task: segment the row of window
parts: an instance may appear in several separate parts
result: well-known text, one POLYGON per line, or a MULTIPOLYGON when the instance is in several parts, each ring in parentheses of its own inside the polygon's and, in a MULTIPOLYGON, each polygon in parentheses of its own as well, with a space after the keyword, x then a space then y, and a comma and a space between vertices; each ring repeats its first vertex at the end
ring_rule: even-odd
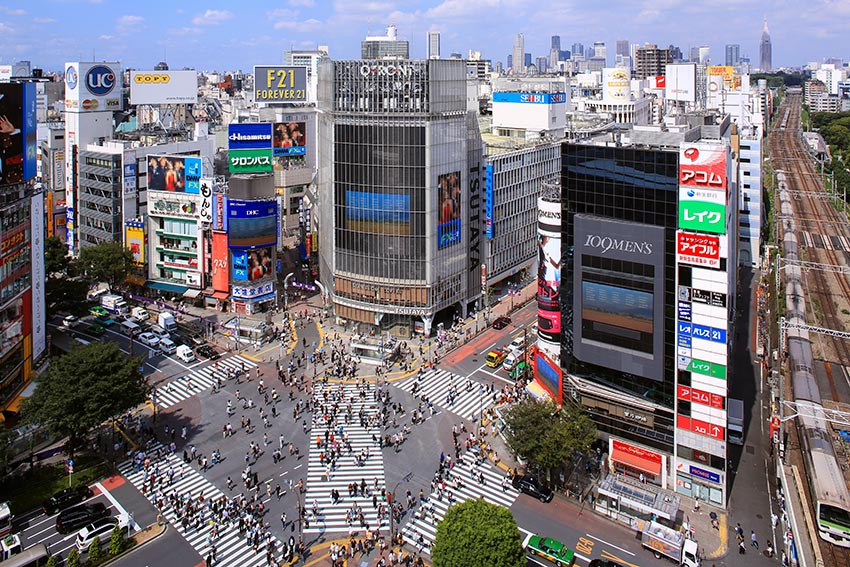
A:
POLYGON ((197 236, 198 229, 196 221, 174 219, 170 218, 161 218, 161 229, 168 233, 190 236, 197 236))

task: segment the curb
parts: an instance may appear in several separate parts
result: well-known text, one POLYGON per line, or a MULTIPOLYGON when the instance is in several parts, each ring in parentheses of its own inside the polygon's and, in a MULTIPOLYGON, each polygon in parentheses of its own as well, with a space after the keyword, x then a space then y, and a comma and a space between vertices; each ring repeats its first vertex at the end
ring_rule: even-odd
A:
POLYGON ((138 543, 120 554, 102 563, 101 566, 103 566, 111 564, 119 559, 123 558, 144 547, 161 536, 167 531, 168 523, 159 524, 155 522, 133 536, 134 538, 148 530, 158 530, 158 531, 143 541, 138 543))

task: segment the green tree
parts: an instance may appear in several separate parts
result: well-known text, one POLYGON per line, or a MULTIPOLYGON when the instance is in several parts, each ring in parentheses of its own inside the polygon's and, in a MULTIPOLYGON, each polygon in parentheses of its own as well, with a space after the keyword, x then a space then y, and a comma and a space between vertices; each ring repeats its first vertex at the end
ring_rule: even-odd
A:
POLYGON ((0 427, 0 476, 4 477, 7 475, 10 461, 12 455, 11 448, 17 434, 11 429, 4 427, 0 427))
POLYGON ((119 242, 108 241, 82 248, 76 263, 78 269, 89 281, 93 280, 106 282, 113 286, 123 281, 129 272, 133 261, 132 254, 129 249, 123 247, 119 242))
POLYGON ((522 546, 522 537, 510 510, 490 503, 482 499, 472 499, 450 507, 442 521, 438 524, 432 550, 433 567, 522 567, 527 564, 522 546))
POLYGON ((108 549, 110 556, 116 556, 122 552, 125 549, 126 543, 123 530, 117 524, 113 530, 112 530, 108 549))
POLYGON ((85 433, 94 426, 144 402, 149 390, 145 377, 139 370, 139 360, 123 355, 116 343, 93 343, 73 348, 70 353, 56 360, 42 376, 32 396, 22 404, 22 415, 25 423, 47 425, 52 432, 61 437, 68 436, 68 451, 72 455, 85 433))
POLYGON ((95 538, 90 545, 88 549, 88 563, 95 565, 101 562, 104 558, 101 542, 99 538, 95 538))
POLYGON ((64 243, 57 237, 49 237, 44 240, 45 272, 48 277, 56 277, 67 274, 70 264, 70 259, 68 255, 68 249, 64 243))
POLYGON ((595 425, 586 415, 580 406, 568 403, 560 407, 553 401, 538 402, 529 398, 512 406, 505 414, 506 438, 513 451, 546 472, 554 468, 563 466, 575 451, 588 452, 597 437, 595 425))
POLYGON ((65 567, 81 567, 80 555, 76 548, 72 547, 69 552, 65 562, 65 567))
POLYGON ((87 282, 81 279, 69 279, 62 277, 57 278, 47 277, 45 284, 45 300, 47 307, 47 313, 49 317, 61 312, 72 311, 78 312, 85 304, 88 287, 87 282))
POLYGON ((59 558, 57 555, 53 555, 49 557, 45 567, 59 567, 59 558))

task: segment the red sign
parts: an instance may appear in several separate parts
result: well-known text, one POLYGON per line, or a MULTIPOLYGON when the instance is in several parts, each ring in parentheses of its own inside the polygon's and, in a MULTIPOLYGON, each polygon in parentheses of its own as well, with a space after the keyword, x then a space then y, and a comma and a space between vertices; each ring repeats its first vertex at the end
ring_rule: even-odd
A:
POLYGON ((697 234, 679 231, 677 234, 677 258, 678 262, 713 268, 720 268, 720 239, 716 236, 697 234))
POLYGON ((666 86, 666 76, 661 75, 663 76, 656 76, 655 79, 655 87, 658 88, 665 88, 666 86))
POLYGON ((212 231, 212 286, 215 291, 229 293, 228 245, 227 233, 224 232, 212 231))
POLYGON ((653 462, 659 465, 662 463, 662 457, 661 455, 645 449, 627 444, 617 440, 612 440, 612 445, 614 450, 633 455, 641 459, 653 462))
POLYGON ((677 394, 678 398, 685 401, 689 401, 712 407, 718 409, 724 409, 724 397, 720 395, 707 392, 697 389, 679 385, 677 394))
POLYGON ((679 168, 679 185, 684 186, 689 186, 720 189, 727 189, 726 164, 727 148, 722 145, 695 144, 682 147, 680 151, 679 168))
POLYGON ((677 428, 684 429, 702 435, 719 440, 725 440, 725 427, 710 423, 700 420, 681 415, 677 415, 677 428))

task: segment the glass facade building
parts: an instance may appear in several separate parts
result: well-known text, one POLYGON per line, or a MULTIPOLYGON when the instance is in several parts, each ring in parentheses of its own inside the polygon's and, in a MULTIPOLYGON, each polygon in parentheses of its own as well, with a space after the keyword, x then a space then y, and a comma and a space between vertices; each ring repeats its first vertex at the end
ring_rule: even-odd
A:
POLYGON ((561 366, 572 379, 565 381, 566 394, 581 400, 602 432, 672 453, 675 388, 675 252, 676 248, 678 157, 677 151, 631 147, 563 143, 562 148, 562 243, 563 257, 560 299, 562 312, 561 366))
POLYGON ((123 194, 122 160, 120 154, 81 150, 79 154, 77 221, 80 247, 92 246, 101 242, 110 241, 123 242, 123 220, 122 216, 123 194))

